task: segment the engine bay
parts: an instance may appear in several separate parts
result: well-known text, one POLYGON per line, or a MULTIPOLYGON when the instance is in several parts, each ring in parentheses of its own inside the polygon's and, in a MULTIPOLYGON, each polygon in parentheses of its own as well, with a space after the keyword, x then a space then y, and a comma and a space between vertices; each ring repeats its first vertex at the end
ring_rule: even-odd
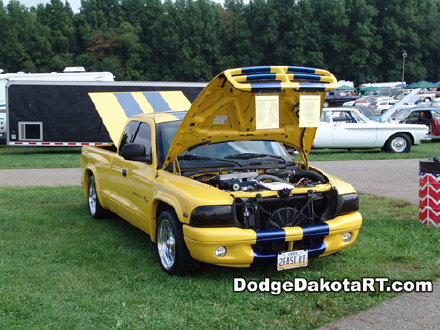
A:
POLYGON ((198 181, 215 187, 225 191, 243 191, 256 192, 265 190, 280 191, 292 190, 296 187, 313 187, 319 184, 327 183, 328 179, 316 171, 300 169, 299 166, 279 169, 277 168, 269 169, 253 169, 245 171, 231 170, 226 172, 210 173, 204 173, 191 176, 198 181))
MULTIPOLYGON (((270 229, 299 226, 308 226, 334 217, 338 203, 338 192, 331 188, 325 191, 312 189, 318 185, 329 183, 328 178, 317 171, 311 170, 303 170, 298 165, 286 167, 263 169, 259 168, 222 171, 198 173, 191 173, 190 177, 202 183, 210 185, 224 191, 230 192, 234 199, 233 206, 235 219, 238 227, 256 229, 270 229), (255 192, 246 198, 237 192, 255 192), (268 196, 262 192, 269 190, 277 193, 268 196), (303 188, 300 193, 294 193, 294 188, 303 188)), ((307 243, 315 244, 314 240, 307 243)))

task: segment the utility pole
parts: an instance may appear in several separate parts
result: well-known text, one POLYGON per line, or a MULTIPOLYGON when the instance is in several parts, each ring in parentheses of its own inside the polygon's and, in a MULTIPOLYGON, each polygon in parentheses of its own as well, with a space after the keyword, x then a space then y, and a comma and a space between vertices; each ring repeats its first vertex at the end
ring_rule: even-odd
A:
POLYGON ((404 50, 402 54, 402 77, 401 81, 402 85, 404 84, 404 80, 405 68, 405 60, 407 56, 407 54, 405 50, 404 50))

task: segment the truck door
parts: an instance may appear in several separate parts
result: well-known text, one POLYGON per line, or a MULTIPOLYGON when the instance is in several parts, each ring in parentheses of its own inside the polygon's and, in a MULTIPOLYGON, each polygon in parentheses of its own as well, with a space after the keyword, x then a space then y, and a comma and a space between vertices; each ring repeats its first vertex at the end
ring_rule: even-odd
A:
MULTIPOLYGON (((151 206, 152 192, 152 186, 155 170, 151 161, 139 161, 125 160, 119 153, 113 160, 111 167, 112 185, 113 199, 117 205, 115 205, 118 214, 122 217, 126 219, 135 226, 147 232, 149 228, 148 223, 148 212, 151 206)), ((120 145, 119 152, 124 144, 131 143, 139 143, 145 146, 147 154, 152 154, 152 129, 149 123, 133 121, 128 124, 120 145)))

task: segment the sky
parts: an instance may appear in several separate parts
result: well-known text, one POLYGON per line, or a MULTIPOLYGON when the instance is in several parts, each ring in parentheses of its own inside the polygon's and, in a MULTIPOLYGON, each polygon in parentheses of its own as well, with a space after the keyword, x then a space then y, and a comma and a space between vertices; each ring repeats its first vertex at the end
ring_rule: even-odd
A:
MULTIPOLYGON (((19 0, 19 2, 27 7, 36 6, 41 3, 48 3, 51 1, 49 0, 19 0)), ((79 9, 81 5, 81 0, 68 0, 69 3, 74 12, 79 12, 79 9)), ((8 0, 3 0, 3 3, 6 4, 10 1, 8 0)), ((62 1, 66 2, 64 0, 62 1)))
MULTIPOLYGON (((48 3, 51 1, 49 0, 19 0, 19 2, 27 7, 35 6, 41 3, 48 3)), ((79 9, 81 5, 81 0, 67 0, 69 3, 72 9, 75 13, 79 12, 79 9)), ((215 2, 222 3, 225 1, 223 0, 214 0, 215 2)), ((10 1, 8 0, 3 0, 3 3, 6 4, 10 1)))

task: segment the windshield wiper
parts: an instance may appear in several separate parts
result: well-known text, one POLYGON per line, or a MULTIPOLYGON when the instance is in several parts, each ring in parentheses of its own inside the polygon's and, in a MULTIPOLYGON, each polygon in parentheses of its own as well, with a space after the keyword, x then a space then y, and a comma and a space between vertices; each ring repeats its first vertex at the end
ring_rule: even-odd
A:
POLYGON ((236 161, 222 158, 218 158, 206 156, 195 155, 189 154, 185 154, 187 155, 181 155, 177 157, 180 160, 190 160, 188 161, 195 160, 213 160, 226 162, 234 164, 240 167, 244 166, 243 165, 236 161))
POLYGON ((287 162, 287 160, 280 156, 267 154, 257 153, 241 153, 237 154, 234 154, 226 156, 225 159, 248 159, 265 157, 269 157, 281 160, 284 162, 287 162))

